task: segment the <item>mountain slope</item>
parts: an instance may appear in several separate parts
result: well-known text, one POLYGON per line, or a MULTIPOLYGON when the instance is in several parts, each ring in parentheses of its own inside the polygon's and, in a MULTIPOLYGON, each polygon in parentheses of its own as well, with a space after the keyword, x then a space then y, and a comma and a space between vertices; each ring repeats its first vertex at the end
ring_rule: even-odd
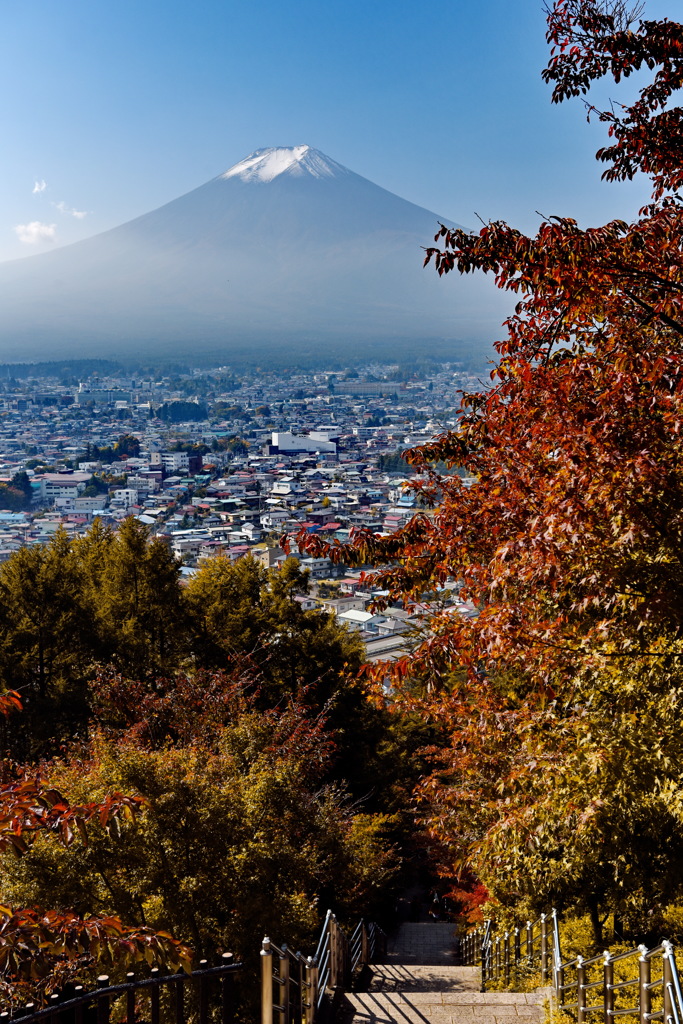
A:
POLYGON ((268 353, 293 356, 301 349, 322 352, 327 345, 339 358, 371 351, 379 356, 394 346, 405 349, 428 340, 456 358, 463 349, 489 338, 501 315, 482 314, 481 282, 440 282, 432 270, 423 271, 420 245, 428 245, 441 218, 379 187, 308 146, 260 150, 206 184, 160 208, 105 233, 52 252, 0 265, 0 359, 65 357, 71 355, 221 356, 226 361, 268 353))

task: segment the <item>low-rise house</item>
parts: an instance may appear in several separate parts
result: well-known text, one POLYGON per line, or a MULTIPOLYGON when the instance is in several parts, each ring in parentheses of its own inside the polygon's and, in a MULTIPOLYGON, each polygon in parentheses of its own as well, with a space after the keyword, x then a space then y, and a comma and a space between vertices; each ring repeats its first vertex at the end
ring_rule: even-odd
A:
POLYGON ((331 560, 325 557, 317 558, 307 557, 300 560, 302 568, 308 570, 313 580, 326 578, 333 574, 335 568, 331 560))
POLYGON ((354 631, 366 631, 370 629, 375 620, 376 616, 369 612, 363 611, 356 609, 352 609, 341 613, 337 617, 340 622, 346 624, 348 628, 354 631))
POLYGON ((260 524, 269 530, 277 529, 290 519, 291 514, 289 510, 281 508, 274 508, 264 513, 260 517, 260 524))
POLYGON ((332 612, 339 616, 351 610, 361 611, 365 612, 365 599, 349 594, 344 596, 335 598, 318 598, 318 603, 324 610, 332 612))

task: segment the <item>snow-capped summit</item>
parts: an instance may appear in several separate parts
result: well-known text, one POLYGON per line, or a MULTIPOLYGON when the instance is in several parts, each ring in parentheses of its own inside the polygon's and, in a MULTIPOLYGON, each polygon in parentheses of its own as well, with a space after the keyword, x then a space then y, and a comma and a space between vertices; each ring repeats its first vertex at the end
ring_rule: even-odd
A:
POLYGON ((295 177, 311 176, 315 178, 329 178, 349 173, 347 169, 322 153, 307 145, 291 147, 272 147, 257 150, 233 166, 220 177, 224 179, 239 177, 242 181, 257 182, 269 182, 283 174, 295 177))
POLYGON ((498 314, 494 284, 484 293, 480 279, 450 280, 445 287, 431 267, 423 271, 424 246, 431 244, 442 217, 393 194, 307 145, 261 149, 192 191, 125 224, 64 248, 0 265, 0 355, 4 361, 103 356, 207 358, 270 365, 275 359, 291 365, 300 357, 313 366, 322 356, 336 360, 386 358, 392 362, 425 351, 460 360, 493 336, 509 307, 498 314))

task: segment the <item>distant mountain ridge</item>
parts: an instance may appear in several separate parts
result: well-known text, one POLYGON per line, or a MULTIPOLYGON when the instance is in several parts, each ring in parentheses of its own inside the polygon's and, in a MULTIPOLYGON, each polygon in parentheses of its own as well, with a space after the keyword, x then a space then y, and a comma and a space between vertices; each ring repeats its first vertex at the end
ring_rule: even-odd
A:
POLYGON ((481 282, 440 282, 433 270, 422 270, 422 246, 429 245, 442 218, 385 190, 309 146, 259 149, 208 183, 151 212, 92 238, 37 256, 0 265, 0 360, 73 357, 176 356, 244 361, 277 356, 286 360, 298 353, 377 356, 427 343, 454 359, 487 345, 501 316, 489 313, 490 289, 482 293, 481 282))

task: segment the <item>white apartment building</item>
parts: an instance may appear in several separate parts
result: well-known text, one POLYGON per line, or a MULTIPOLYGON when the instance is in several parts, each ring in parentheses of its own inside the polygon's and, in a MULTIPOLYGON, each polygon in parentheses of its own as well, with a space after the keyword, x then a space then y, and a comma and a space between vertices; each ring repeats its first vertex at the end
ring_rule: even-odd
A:
POLYGON ((137 505, 139 496, 137 490, 132 488, 122 488, 114 491, 112 498, 113 502, 120 504, 127 508, 133 505, 137 505))
POLYGON ((66 474, 54 473, 45 473, 41 479, 40 498, 53 503, 56 498, 70 498, 74 499, 83 493, 92 474, 75 472, 66 474))

